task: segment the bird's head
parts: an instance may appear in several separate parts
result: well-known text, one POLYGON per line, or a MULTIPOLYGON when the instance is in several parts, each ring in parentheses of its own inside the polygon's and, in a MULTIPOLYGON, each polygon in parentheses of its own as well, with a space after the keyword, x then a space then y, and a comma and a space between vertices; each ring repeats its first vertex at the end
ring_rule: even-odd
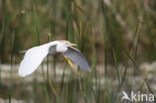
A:
POLYGON ((60 42, 64 45, 67 46, 76 46, 76 44, 70 42, 65 40, 61 40, 60 42))
POLYGON ((76 46, 76 44, 72 43, 71 43, 68 41, 64 40, 60 40, 60 41, 57 45, 57 51, 60 52, 65 52, 68 48, 70 46, 76 46))

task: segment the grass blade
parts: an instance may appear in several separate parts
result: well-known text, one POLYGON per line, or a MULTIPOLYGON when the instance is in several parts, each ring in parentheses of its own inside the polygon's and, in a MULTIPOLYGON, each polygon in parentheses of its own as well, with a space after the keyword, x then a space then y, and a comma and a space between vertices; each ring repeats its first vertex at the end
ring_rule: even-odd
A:
MULTIPOLYGON (((136 60, 136 56, 137 56, 137 49, 138 49, 139 41, 140 40, 140 32, 139 32, 141 28, 141 25, 143 21, 141 17, 139 18, 139 21, 136 28, 135 37, 136 37, 136 47, 135 47, 135 51, 134 51, 134 60, 136 60)), ((135 39, 134 39, 135 40, 135 39)), ((135 42, 135 41, 134 42, 135 42)))
POLYGON ((13 61, 14 47, 14 42, 15 36, 14 31, 12 35, 11 49, 11 67, 10 78, 10 82, 9 95, 9 103, 11 103, 11 100, 13 88, 13 79, 12 75, 13 71, 12 73, 13 69, 13 61))
POLYGON ((123 46, 122 49, 123 51, 129 59, 133 64, 134 66, 137 70, 138 71, 140 71, 139 67, 138 67, 133 59, 129 54, 125 48, 123 46))

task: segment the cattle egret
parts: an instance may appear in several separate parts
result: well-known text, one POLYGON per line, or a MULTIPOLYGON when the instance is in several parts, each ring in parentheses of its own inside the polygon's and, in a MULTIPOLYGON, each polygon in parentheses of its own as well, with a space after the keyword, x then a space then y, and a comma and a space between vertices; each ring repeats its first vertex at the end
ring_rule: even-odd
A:
POLYGON ((57 53, 61 53, 62 54, 68 58, 73 62, 79 66, 81 68, 87 71, 90 69, 90 68, 87 61, 86 60, 82 53, 77 49, 71 46, 75 46, 76 45, 69 42, 70 41, 62 40, 56 40, 58 41, 53 41, 45 44, 28 49, 25 54, 24 58, 21 62, 19 68, 18 74, 23 77, 24 77, 31 74, 31 73, 35 71, 42 62, 44 59, 48 54, 52 54, 53 55, 57 53))

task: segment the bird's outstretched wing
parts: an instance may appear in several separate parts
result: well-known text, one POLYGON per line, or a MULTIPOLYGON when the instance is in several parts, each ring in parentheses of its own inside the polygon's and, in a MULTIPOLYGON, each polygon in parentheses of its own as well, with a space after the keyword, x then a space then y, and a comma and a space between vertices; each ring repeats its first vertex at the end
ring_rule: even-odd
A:
POLYGON ((23 77, 28 75, 35 71, 39 65, 40 65, 43 60, 47 55, 49 51, 49 46, 44 45, 40 46, 34 47, 26 51, 24 58, 20 64, 19 70, 18 73, 20 76, 24 76, 23 77))
POLYGON ((63 55, 67 57, 81 68, 88 71, 90 68, 87 61, 86 60, 82 53, 77 49, 69 46, 67 51, 62 53, 63 55))

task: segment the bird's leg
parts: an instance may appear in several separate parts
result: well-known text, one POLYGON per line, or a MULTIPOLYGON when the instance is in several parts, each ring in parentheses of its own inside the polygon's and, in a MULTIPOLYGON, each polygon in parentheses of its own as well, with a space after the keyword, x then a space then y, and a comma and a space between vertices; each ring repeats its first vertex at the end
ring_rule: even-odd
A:
POLYGON ((81 91, 82 89, 81 81, 80 78, 80 74, 79 76, 78 71, 71 61, 65 56, 64 57, 72 68, 76 74, 77 75, 78 75, 79 84, 80 88, 81 91))
POLYGON ((78 72, 76 68, 70 60, 65 56, 64 57, 67 61, 68 63, 72 68, 77 75, 78 73, 78 72))

